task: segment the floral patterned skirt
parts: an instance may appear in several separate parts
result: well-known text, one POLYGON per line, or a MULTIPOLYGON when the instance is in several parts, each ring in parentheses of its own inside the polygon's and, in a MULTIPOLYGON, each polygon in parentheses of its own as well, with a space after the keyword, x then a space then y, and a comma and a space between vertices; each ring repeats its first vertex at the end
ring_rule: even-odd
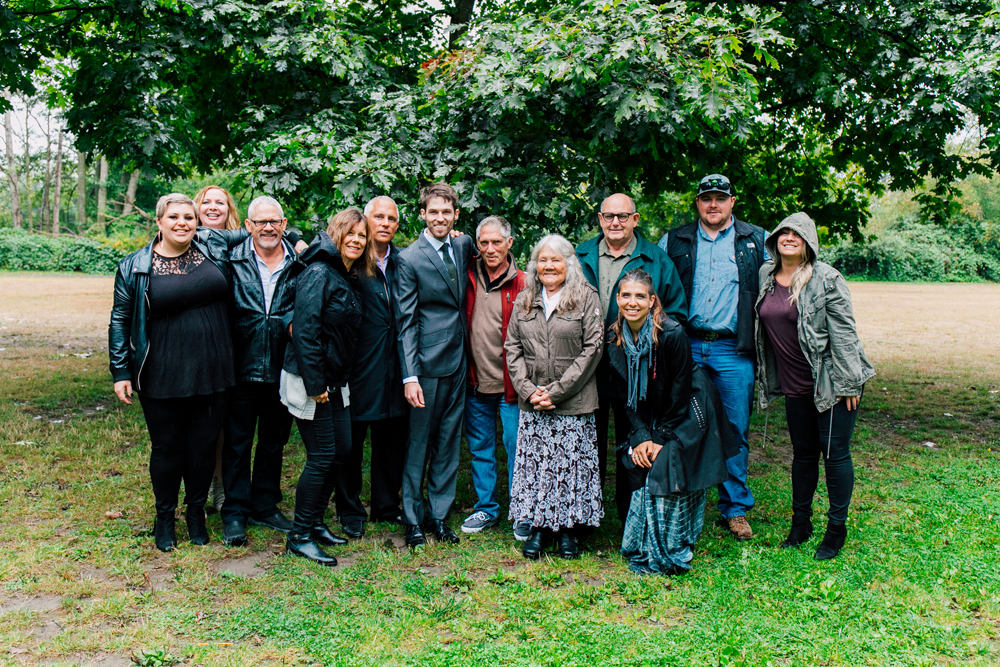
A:
POLYGON ((513 481, 510 492, 509 519, 530 521, 533 527, 557 530, 580 525, 597 526, 603 516, 595 419, 593 415, 557 415, 550 412, 522 412, 520 416, 513 481))

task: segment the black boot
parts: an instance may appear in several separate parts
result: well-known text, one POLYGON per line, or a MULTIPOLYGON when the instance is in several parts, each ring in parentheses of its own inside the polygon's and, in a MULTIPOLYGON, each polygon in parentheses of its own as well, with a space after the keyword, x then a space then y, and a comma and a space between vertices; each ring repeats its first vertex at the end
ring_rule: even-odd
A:
POLYGON ((524 544, 522 550, 523 555, 528 559, 535 560, 539 559, 547 545, 549 531, 546 529, 533 527, 528 539, 524 544))
POLYGON ((791 529, 789 535, 780 545, 781 548, 787 548, 797 546, 807 541, 813 535, 813 528, 810 516, 803 514, 795 514, 793 516, 791 529))
POLYGON ((322 523, 314 525, 310 532, 310 537, 316 542, 322 545, 329 546, 342 546, 348 544, 348 540, 333 533, 326 524, 322 523))
POLYGON ((175 529, 175 518, 173 512, 165 513, 158 512, 153 529, 155 545, 160 551, 167 552, 174 550, 177 544, 175 529))
POLYGON ((579 550, 571 530, 564 528, 559 535, 560 540, 559 545, 559 554, 562 559, 575 559, 579 557, 579 550))
POLYGON ((828 560, 836 557, 845 544, 847 533, 846 524, 838 524, 828 523, 827 530, 821 543, 817 549, 814 556, 815 560, 828 560))
POLYGON ((206 545, 209 541, 209 536, 206 525, 204 505, 187 505, 186 510, 186 521, 191 543, 195 545, 206 545))
POLYGON ((337 564, 337 559, 325 553, 319 545, 308 535, 298 535, 290 532, 286 542, 286 553, 295 555, 309 559, 321 565, 328 567, 335 567, 337 564))

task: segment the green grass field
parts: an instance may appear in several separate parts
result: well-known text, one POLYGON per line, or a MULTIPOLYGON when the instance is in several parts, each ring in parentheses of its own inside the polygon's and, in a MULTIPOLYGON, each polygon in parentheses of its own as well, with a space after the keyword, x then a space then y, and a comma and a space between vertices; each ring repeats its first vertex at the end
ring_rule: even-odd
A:
MULTIPOLYGON (((365 539, 334 551, 342 565, 330 571, 283 555, 282 535, 252 526, 247 548, 223 548, 218 514, 210 516, 211 545, 193 548, 180 521, 180 549, 164 556, 152 545, 152 496, 148 476, 148 439, 138 404, 129 409, 114 402, 104 347, 112 281, 107 277, 0 274, 0 664, 115 665, 205 664, 440 665, 1000 665, 1000 358, 997 351, 1000 286, 852 284, 862 339, 880 375, 867 387, 854 443, 857 481, 846 548, 836 560, 819 564, 811 556, 822 534, 826 499, 821 486, 816 536, 801 549, 777 549, 790 524, 789 444, 781 405, 770 409, 767 443, 763 442, 764 414, 753 417, 751 480, 758 504, 750 517, 757 539, 737 545, 709 511, 691 575, 678 578, 639 578, 629 573, 617 549, 618 522, 609 517, 579 561, 525 562, 507 528, 465 539, 457 548, 431 545, 418 554, 405 551, 400 533, 387 524, 371 524, 365 539)), ((291 514, 294 484, 303 462, 301 440, 293 432, 284 467, 285 510, 291 514)), ((454 526, 474 502, 467 462, 463 462, 454 526)))

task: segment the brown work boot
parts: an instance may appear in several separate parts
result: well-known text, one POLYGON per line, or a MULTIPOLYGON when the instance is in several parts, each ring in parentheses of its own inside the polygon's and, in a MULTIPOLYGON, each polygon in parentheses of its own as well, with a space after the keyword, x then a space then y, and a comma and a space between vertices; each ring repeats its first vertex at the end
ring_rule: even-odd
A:
POLYGON ((736 516, 726 520, 729 530, 737 541, 747 541, 753 538, 753 532, 745 516, 736 516))

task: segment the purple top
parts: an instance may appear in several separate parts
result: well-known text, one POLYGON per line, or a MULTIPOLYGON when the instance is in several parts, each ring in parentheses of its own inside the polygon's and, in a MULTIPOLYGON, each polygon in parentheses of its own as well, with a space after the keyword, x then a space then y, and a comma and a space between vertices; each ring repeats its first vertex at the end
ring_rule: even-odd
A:
POLYGON ((799 344, 797 327, 798 313, 797 307, 789 303, 790 289, 775 282, 773 290, 766 294, 760 308, 760 319, 767 333, 774 351, 782 393, 787 397, 811 397, 815 391, 811 368, 799 344))

